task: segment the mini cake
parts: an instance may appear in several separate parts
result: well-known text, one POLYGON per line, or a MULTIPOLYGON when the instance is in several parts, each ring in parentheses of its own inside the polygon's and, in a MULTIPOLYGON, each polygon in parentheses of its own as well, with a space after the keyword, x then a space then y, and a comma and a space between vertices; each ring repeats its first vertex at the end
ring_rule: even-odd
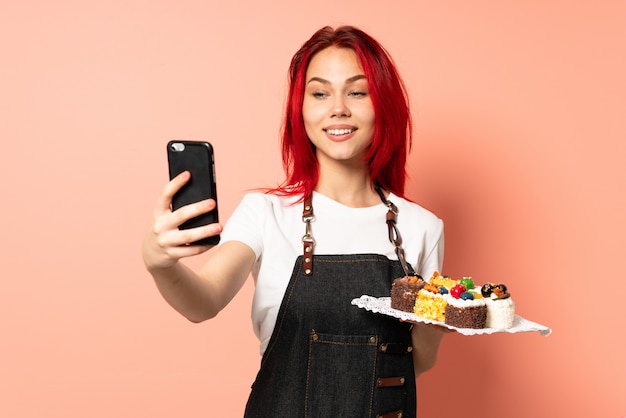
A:
POLYGON ((390 294, 391 298, 391 308, 407 312, 412 312, 415 304, 416 297, 418 292, 425 284, 421 277, 417 276, 406 276, 393 280, 390 294))
POLYGON ((445 310, 447 303, 447 291, 443 292, 441 288, 431 283, 427 283, 418 293, 413 311, 417 315, 427 319, 443 322, 445 315, 445 310))
POLYGON ((513 326, 515 315, 515 304, 508 292, 506 285, 502 284, 487 283, 481 287, 481 293, 485 300, 487 309, 486 327, 501 329, 507 329, 513 326))
MULTIPOLYGON (((487 313, 486 301, 482 297, 482 295, 475 293, 468 292, 466 285, 460 283, 451 288, 445 311, 445 324, 461 328, 473 328, 477 329, 484 328, 486 323, 487 313)), ((470 287, 473 288, 473 281, 470 287)))
POLYGON ((461 281, 455 280, 447 276, 434 272, 422 290, 418 294, 413 312, 417 315, 427 319, 444 322, 449 290, 461 281))
POLYGON ((429 283, 430 283, 439 287, 443 287, 449 290, 456 284, 459 283, 459 280, 455 280, 450 278, 447 276, 441 275, 437 272, 434 272, 430 279, 429 278, 429 283))

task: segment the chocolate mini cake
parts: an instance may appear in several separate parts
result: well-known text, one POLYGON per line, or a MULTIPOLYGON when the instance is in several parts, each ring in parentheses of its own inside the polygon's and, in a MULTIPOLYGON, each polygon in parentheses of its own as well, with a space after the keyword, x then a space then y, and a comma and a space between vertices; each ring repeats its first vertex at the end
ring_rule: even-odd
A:
POLYGON ((407 312, 413 312, 416 297, 419 290, 424 287, 425 283, 420 276, 406 276, 394 280, 392 284, 390 295, 391 297, 391 308, 407 312))
POLYGON ((480 329, 485 327, 487 314, 487 308, 484 299, 468 300, 450 298, 445 309, 445 324, 460 328, 467 328, 480 329))
POLYGON ((450 297, 445 309, 445 324, 461 328, 470 328, 479 329, 485 327, 487 316, 487 307, 485 301, 480 294, 468 291, 467 292, 466 285, 473 287, 473 282, 468 281, 454 286, 450 292, 450 297))

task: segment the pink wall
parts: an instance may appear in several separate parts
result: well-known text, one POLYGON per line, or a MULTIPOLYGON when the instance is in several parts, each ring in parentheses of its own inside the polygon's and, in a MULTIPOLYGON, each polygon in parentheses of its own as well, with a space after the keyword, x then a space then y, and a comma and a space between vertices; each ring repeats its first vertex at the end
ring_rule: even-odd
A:
POLYGON ((416 119, 416 143, 411 158, 409 195, 445 219, 447 243, 445 273, 507 282, 522 315, 553 327, 551 337, 533 334, 468 337, 452 335, 445 339, 438 366, 419 380, 420 417, 621 417, 626 415, 624 342, 621 273, 626 241, 624 183, 626 94, 624 49, 626 5, 623 1, 373 1, 261 2, 153 1, 25 1, 0 5, 0 165, 2 205, 0 255, 0 417, 240 417, 259 359, 249 320, 250 284, 217 319, 200 325, 189 324, 162 301, 142 265, 138 248, 156 197, 166 178, 164 144, 171 138, 209 139, 216 147, 221 212, 225 220, 247 188, 274 184, 281 179, 277 137, 289 60, 304 39, 323 24, 355 23, 382 41, 393 54, 411 91, 416 119))

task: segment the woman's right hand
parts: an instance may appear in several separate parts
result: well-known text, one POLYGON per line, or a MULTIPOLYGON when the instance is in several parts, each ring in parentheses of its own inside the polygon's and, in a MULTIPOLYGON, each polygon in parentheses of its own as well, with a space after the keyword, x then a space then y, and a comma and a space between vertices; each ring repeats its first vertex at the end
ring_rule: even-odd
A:
POLYGON ((154 211, 153 222, 143 239, 142 252, 143 260, 148 270, 163 269, 173 266, 181 258, 197 255, 209 250, 213 246, 193 245, 188 244, 200 239, 220 234, 222 230, 222 225, 218 223, 184 230, 178 230, 179 225, 192 218, 215 209, 216 203, 213 199, 209 199, 182 207, 175 211, 171 211, 171 205, 174 194, 184 186, 190 180, 190 173, 185 171, 174 178, 164 187, 159 197, 154 211))

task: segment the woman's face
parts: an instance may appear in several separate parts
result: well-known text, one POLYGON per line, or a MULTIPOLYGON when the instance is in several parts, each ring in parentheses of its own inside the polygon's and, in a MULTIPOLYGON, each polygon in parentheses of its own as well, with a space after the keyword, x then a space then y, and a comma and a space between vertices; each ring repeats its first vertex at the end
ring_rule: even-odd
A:
POLYGON ((362 68, 354 51, 346 48, 329 47, 316 54, 310 62, 306 74, 306 84, 302 111, 306 133, 311 141, 316 147, 316 153, 319 163, 336 162, 360 166, 366 164, 364 157, 372 141, 374 131, 375 115, 368 88, 368 84, 362 68))

